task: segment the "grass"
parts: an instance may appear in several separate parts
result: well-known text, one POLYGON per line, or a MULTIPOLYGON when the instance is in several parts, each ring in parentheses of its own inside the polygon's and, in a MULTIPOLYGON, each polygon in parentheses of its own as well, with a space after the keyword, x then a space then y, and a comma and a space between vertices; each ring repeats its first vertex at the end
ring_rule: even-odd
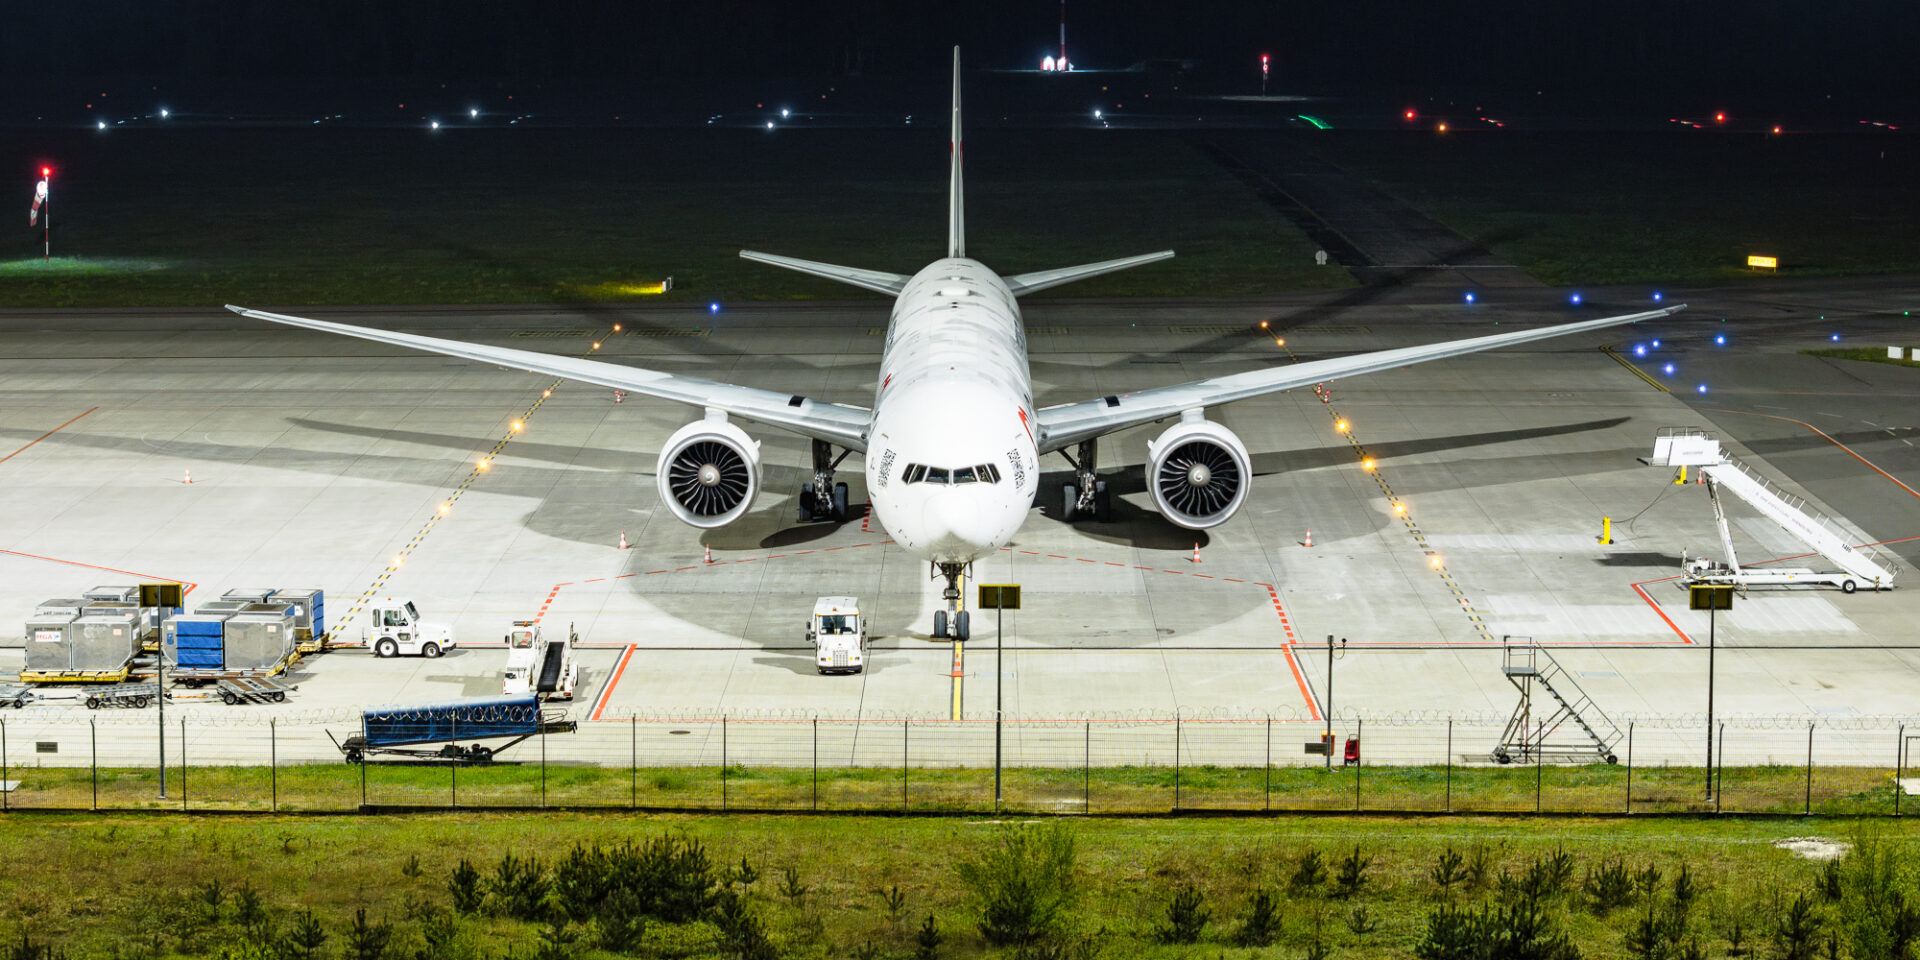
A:
POLYGON ((1476 131, 1437 136, 1430 133, 1337 131, 1314 137, 1322 153, 1348 171, 1366 177, 1547 283, 1559 285, 1658 282, 1766 282, 1774 277, 1857 275, 1920 270, 1920 156, 1883 137, 1842 134, 1771 136, 1676 130, 1653 132, 1476 131), (1743 266, 1749 253, 1779 256, 1779 272, 1756 274, 1743 266))
POLYGON ((1813 356, 1874 362, 1907 367, 1920 367, 1920 362, 1909 359, 1895 359, 1888 356, 1885 348, 1822 348, 1802 350, 1802 354, 1813 356))
MULTIPOLYGON (((1266 812, 1547 813, 1567 814, 1674 813, 1889 815, 1896 812, 1891 771, 1866 767, 1817 767, 1810 783, 1804 767, 1731 765, 1720 770, 1720 803, 1706 802, 1700 768, 1661 767, 1631 771, 1631 804, 1626 766, 1577 766, 1375 767, 1326 771, 1311 767, 1191 767, 1009 768, 1003 774, 1001 810, 1026 814, 1158 814, 1176 811, 1266 812)), ((993 769, 948 767, 900 769, 777 767, 643 767, 632 769, 553 764, 543 771, 537 762, 476 767, 394 762, 357 767, 339 763, 169 768, 169 800, 159 801, 158 778, 151 768, 102 768, 98 774, 98 810, 184 809, 190 811, 354 811, 364 802, 384 808, 525 808, 808 811, 863 813, 982 813, 995 811, 993 769)), ((95 776, 88 767, 15 767, 8 774, 22 782, 5 800, 9 809, 95 810, 95 776)))
MULTIPOLYGON (((0 932, 55 941, 73 957, 248 956, 232 902, 243 887, 259 893, 269 922, 283 930, 296 911, 311 910, 332 934, 323 955, 343 956, 345 928, 357 908, 396 926, 398 954, 412 956, 427 921, 448 911, 447 877, 459 859, 470 858, 483 875, 506 853, 552 863, 576 843, 611 843, 674 831, 705 843, 715 864, 753 863, 762 877, 747 896, 785 957, 843 955, 868 942, 884 957, 907 956, 915 928, 930 913, 945 936, 939 957, 966 958, 993 954, 973 929, 977 915, 954 870, 1004 828, 982 821, 734 816, 522 815, 463 813, 410 816, 228 819, 63 815, 6 819, 1 826, 15 869, 0 877, 0 932), (787 867, 809 890, 797 900, 777 893, 787 867), (897 885, 905 896, 897 916, 884 907, 882 892, 897 885), (206 905, 216 881, 225 903, 206 905)), ((1762 929, 1768 905, 1813 887, 1821 868, 1773 847, 1770 841, 1800 833, 1854 837, 1854 828, 1834 824, 1743 821, 1566 821, 1548 835, 1532 823, 1489 817, 1440 820, 1078 820, 1073 822, 1081 893, 1073 923, 1108 955, 1126 953, 1153 960, 1190 956, 1194 947, 1160 946, 1151 935, 1174 891, 1192 885, 1215 915, 1197 949, 1221 951, 1251 892, 1261 886, 1280 894, 1280 940, 1255 956, 1294 957, 1317 935, 1348 957, 1407 957, 1427 914, 1443 901, 1476 903, 1492 895, 1485 888, 1441 892, 1427 876, 1442 850, 1483 853, 1494 876, 1562 850, 1574 857, 1576 889, 1584 868, 1614 857, 1671 875, 1684 863, 1703 890, 1690 926, 1719 955, 1732 919, 1762 929), (1317 849, 1331 867, 1356 847, 1372 859, 1361 894, 1350 901, 1335 900, 1328 888, 1288 892, 1285 882, 1298 856, 1317 849), (1356 934, 1346 922, 1355 906, 1365 906, 1376 928, 1356 934)), ((1574 893, 1550 900, 1551 914, 1590 956, 1619 956, 1634 909, 1599 917, 1574 893)), ((536 944, 536 926, 484 913, 455 919, 472 956, 524 954, 536 944)), ((654 957, 714 956, 712 927, 650 925, 639 954, 654 957)), ((1877 828, 1876 841, 1910 860, 1917 830, 1903 821, 1877 828)))
MULTIPOLYGON (((493 129, 444 132, 349 129, 192 129, 49 135, 45 148, 61 162, 53 213, 53 261, 42 260, 38 231, 0 250, 0 306, 163 306, 656 301, 866 297, 846 287, 739 260, 743 246, 909 274, 945 251, 945 132, 928 129, 828 131, 493 129), (641 291, 670 275, 675 289, 664 298, 641 291)), ((1250 294, 1349 283, 1339 272, 1311 268, 1312 244, 1197 151, 1173 136, 988 130, 969 140, 968 252, 1007 274, 1174 247, 1180 258, 1062 289, 1062 296, 1250 294)))

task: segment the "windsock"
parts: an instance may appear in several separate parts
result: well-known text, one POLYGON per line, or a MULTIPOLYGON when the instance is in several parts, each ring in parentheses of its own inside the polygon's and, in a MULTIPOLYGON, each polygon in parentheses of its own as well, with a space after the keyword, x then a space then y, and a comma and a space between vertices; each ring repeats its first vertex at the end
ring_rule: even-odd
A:
POLYGON ((29 226, 37 225, 41 208, 47 203, 49 184, 44 178, 37 182, 34 199, 30 212, 29 226))

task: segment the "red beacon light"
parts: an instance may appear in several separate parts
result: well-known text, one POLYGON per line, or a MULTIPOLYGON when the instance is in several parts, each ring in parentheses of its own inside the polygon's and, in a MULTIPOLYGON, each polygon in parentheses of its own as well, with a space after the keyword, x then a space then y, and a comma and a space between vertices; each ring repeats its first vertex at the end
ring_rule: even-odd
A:
POLYGON ((41 171, 43 177, 50 177, 51 173, 51 168, 44 166, 41 171))
POLYGON ((1715 123, 1724 123, 1726 119, 1726 116, 1724 112, 1716 112, 1715 117, 1715 123))
POLYGON ((1403 118, 1410 121, 1416 119, 1416 111, 1410 108, 1404 111, 1403 118))

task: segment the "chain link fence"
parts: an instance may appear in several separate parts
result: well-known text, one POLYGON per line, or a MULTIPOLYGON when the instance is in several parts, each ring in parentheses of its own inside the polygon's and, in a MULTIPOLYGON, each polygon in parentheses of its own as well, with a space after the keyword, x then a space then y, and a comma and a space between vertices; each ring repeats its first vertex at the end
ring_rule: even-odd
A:
POLYGON ((1155 814, 1173 812, 1343 812, 1609 814, 1676 813, 1901 815, 1914 806, 1901 787, 1918 727, 1896 718, 1732 718, 1708 727, 1701 718, 1653 717, 1626 722, 1609 764, 1597 749, 1536 764, 1524 749, 1508 764, 1495 759, 1507 718, 1343 717, 1334 722, 1247 718, 978 721, 633 716, 584 722, 572 733, 535 736, 501 749, 491 764, 374 754, 364 763, 345 763, 338 743, 359 731, 358 714, 169 714, 163 728, 153 712, 25 711, 0 719, 0 808, 7 810, 355 811, 371 809, 566 808, 945 813, 1155 814), (1331 752, 1320 751, 1322 730, 1331 730, 1331 752))

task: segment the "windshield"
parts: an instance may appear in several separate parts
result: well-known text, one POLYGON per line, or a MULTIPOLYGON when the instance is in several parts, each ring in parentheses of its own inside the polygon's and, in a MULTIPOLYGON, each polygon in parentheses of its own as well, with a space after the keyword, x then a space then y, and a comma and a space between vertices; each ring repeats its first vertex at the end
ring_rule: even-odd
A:
POLYGON ((820 633, 825 634, 851 634, 856 631, 857 617, 842 615, 828 615, 820 618, 820 633))
POLYGON ((408 601, 405 606, 407 618, 409 622, 417 622, 419 618, 416 608, 412 602, 408 601))

